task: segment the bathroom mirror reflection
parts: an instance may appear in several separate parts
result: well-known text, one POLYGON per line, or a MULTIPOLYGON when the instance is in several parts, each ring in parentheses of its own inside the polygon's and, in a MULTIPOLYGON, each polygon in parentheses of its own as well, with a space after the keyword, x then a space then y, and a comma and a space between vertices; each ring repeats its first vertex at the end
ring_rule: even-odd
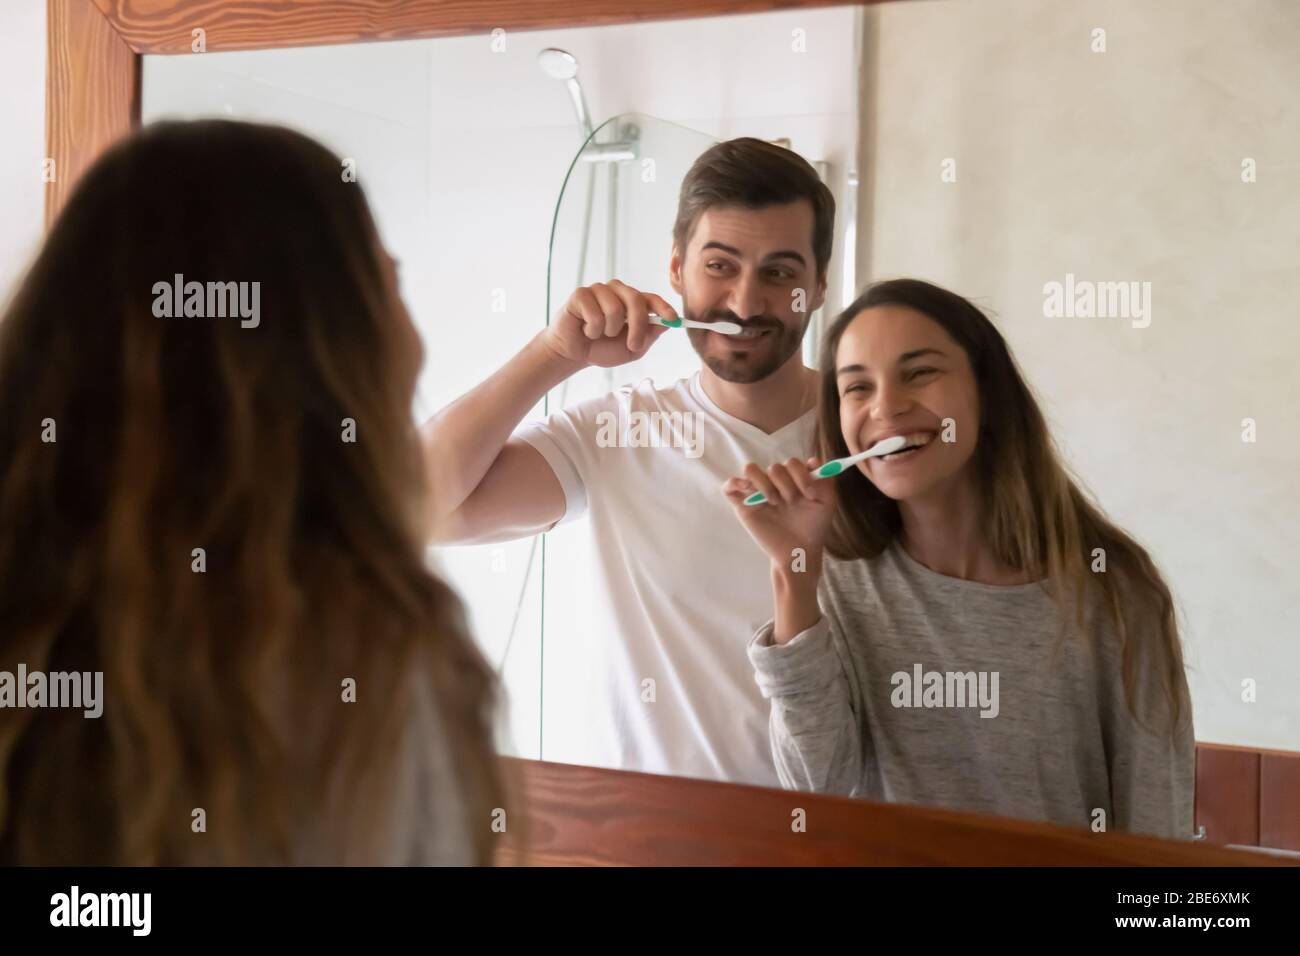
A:
MULTIPOLYGON (((900 276, 923 278, 967 297, 992 316, 1039 401, 1065 461, 1115 522, 1150 551, 1177 603, 1197 741, 1264 750, 1300 750, 1300 653, 1287 617, 1298 591, 1292 556, 1300 515, 1292 490, 1300 467, 1293 306, 1300 284, 1294 245, 1300 198, 1296 185, 1300 12, 1283 2, 1153 0, 1045 5, 1032 0, 932 1, 427 40, 144 59, 143 120, 214 115, 286 124, 315 136, 352 164, 399 268, 404 296, 425 343, 425 366, 414 415, 421 422, 495 372, 541 331, 577 288, 615 278, 682 307, 669 282, 672 233, 683 176, 712 144, 744 135, 785 145, 810 162, 837 204, 824 305, 811 313, 801 355, 814 368, 823 331, 869 281, 900 276)), ((749 632, 726 625, 709 647, 690 646, 684 634, 623 634, 604 587, 611 529, 592 516, 527 538, 437 549, 434 558, 466 600, 476 637, 501 672, 510 705, 500 724, 500 748, 520 756, 774 785, 765 704, 730 713, 725 682, 752 670, 744 647, 772 607, 747 607, 749 632), (723 755, 729 731, 747 742, 723 755)), ((531 421, 647 378, 664 389, 701 368, 689 336, 670 330, 637 362, 573 374, 530 411, 531 421)), ((654 540, 621 543, 726 567, 734 557, 712 551, 668 486, 638 507, 662 516, 654 540)), ((678 582, 637 599, 664 602, 700 633, 713 623, 693 616, 693 595, 678 582)))
MULTIPOLYGON (((414 415, 421 421, 485 378, 540 330, 576 287, 614 277, 679 302, 666 282, 670 236, 681 179, 698 154, 718 140, 746 134, 786 142, 818 165, 840 204, 853 203, 848 180, 854 165, 856 7, 801 12, 481 36, 144 59, 143 120, 211 115, 285 124, 311 134, 353 163, 389 250, 398 261, 403 294, 425 341, 425 366, 414 415)), ((438 550, 437 561, 465 599, 484 652, 501 667, 510 702, 499 742, 508 754, 583 762, 589 716, 572 707, 585 695, 580 682, 592 664, 584 651, 601 631, 589 617, 592 602, 564 580, 565 569, 582 567, 581 536, 566 526, 548 537, 438 550)), ((554 389, 547 405, 556 408, 648 375, 663 385, 694 371, 699 362, 684 335, 663 339, 642 361, 615 369, 589 369, 554 389)), ((832 269, 838 303, 848 244, 839 236, 832 269)), ((851 214, 838 227, 841 234, 853 227, 851 214)))

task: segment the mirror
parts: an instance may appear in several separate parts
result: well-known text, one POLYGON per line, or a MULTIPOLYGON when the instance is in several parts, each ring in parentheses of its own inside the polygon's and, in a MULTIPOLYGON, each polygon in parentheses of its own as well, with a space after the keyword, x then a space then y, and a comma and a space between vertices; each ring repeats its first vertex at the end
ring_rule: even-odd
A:
MULTIPOLYGON (((698 154, 720 138, 750 134, 785 140, 824 165, 831 188, 841 198, 854 156, 853 78, 856 8, 631 25, 413 41, 144 58, 143 121, 218 115, 302 129, 353 162, 389 251, 398 259, 404 297, 425 341, 425 368, 414 414, 421 421, 488 376, 542 328, 575 287, 614 276, 680 304, 667 284, 667 257, 680 180, 698 154), (566 86, 540 54, 550 47, 570 52, 591 130, 582 123, 566 86), (590 162, 584 158, 618 141, 631 141, 628 158, 590 162), (756 47, 784 57, 780 73, 748 51, 756 47)), ((572 706, 584 692, 574 662, 583 646, 555 634, 591 636, 579 618, 585 603, 564 584, 563 569, 583 567, 581 535, 566 526, 547 537, 498 544, 438 549, 437 563, 467 602, 475 633, 489 658, 500 666, 510 702, 498 742, 504 753, 586 763, 581 734, 590 717, 572 706)), ((547 405, 557 408, 648 375, 662 385, 693 372, 699 363, 683 336, 659 343, 646 360, 616 369, 588 369, 554 390, 547 405)), ((839 238, 833 275, 842 275, 839 238)))
MULTIPOLYGON (((545 325, 576 287, 615 277, 681 305, 667 283, 672 228, 682 176, 713 142, 745 135, 786 144, 813 164, 838 204, 825 307, 811 317, 804 362, 815 366, 821 332, 870 280, 918 276, 965 295, 990 313, 1039 399, 1067 462, 1115 522, 1148 548, 1177 600, 1197 741, 1300 751, 1300 649, 1287 622, 1298 584, 1292 555, 1300 514, 1292 489, 1300 469, 1293 305, 1300 286, 1294 231, 1300 212, 1295 168, 1300 11, 1279 4, 1162 0, 1044 5, 1028 0, 936 0, 421 41, 145 58, 143 120, 218 115, 285 124, 308 132, 354 164, 387 246, 399 261, 404 295, 425 342, 426 365, 413 415, 422 421, 495 371, 545 325)), ((612 714, 593 689, 608 681, 604 655, 621 640, 590 598, 597 560, 589 521, 510 543, 438 549, 434 559, 465 598, 483 651, 500 667, 510 703, 499 732, 504 753, 671 773, 702 766, 681 753, 641 751, 638 766, 607 739, 673 699, 646 700, 642 683, 619 687, 624 700, 612 714)), ((642 360, 614 369, 589 368, 555 388, 529 419, 646 379, 663 388, 700 368, 686 335, 669 333, 642 360)), ((725 635, 742 660, 749 633, 725 635)), ((660 548, 692 548, 665 529, 660 548)))

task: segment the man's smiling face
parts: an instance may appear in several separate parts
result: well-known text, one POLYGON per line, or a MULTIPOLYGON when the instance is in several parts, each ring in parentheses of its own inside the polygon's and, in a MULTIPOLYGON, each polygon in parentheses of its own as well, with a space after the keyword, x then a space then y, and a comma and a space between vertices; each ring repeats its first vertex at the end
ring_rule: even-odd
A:
POLYGON ((730 321, 742 326, 746 333, 739 337, 698 329, 687 330, 691 343, 709 369, 725 382, 750 383, 767 378, 798 353, 811 314, 824 303, 826 278, 818 275, 812 247, 814 214, 810 201, 802 200, 755 209, 733 206, 711 207, 699 215, 684 253, 675 247, 669 268, 672 287, 682 297, 684 317, 703 322, 730 321))

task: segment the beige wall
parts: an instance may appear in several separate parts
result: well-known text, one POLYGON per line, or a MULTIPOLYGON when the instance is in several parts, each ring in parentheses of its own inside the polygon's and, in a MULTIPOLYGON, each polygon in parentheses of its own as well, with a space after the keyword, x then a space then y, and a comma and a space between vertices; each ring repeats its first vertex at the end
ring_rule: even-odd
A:
POLYGON ((1092 0, 1085 4, 1027 0, 920 0, 870 8, 864 27, 861 278, 915 275, 949 286, 990 309, 1044 403, 1067 458, 1111 515, 1149 547, 1171 582, 1183 611, 1198 740, 1300 750, 1300 309, 1300 4, 1289 0, 1092 0), (1144 319, 1044 317, 1044 285, 1070 274, 1085 280, 1151 282, 1150 325, 1144 319), (1256 680, 1257 703, 1242 702, 1242 680, 1256 680), (1256 161, 1257 182, 1242 183, 1242 161, 1256 161), (1106 30, 1106 52, 1092 52, 1094 27, 1106 30), (1244 418, 1256 419, 1257 442, 1242 440, 1244 418), (942 182, 942 162, 956 160, 956 182, 942 182))

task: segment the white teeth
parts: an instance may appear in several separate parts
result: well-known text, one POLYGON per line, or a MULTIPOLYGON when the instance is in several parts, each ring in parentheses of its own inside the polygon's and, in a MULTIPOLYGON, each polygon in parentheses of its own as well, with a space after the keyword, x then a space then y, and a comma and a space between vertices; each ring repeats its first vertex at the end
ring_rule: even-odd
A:
POLYGON ((929 444, 933 439, 934 435, 926 433, 914 433, 903 436, 905 440, 905 445, 897 451, 886 455, 880 456, 880 460, 889 460, 897 457, 901 457, 911 451, 929 444))

